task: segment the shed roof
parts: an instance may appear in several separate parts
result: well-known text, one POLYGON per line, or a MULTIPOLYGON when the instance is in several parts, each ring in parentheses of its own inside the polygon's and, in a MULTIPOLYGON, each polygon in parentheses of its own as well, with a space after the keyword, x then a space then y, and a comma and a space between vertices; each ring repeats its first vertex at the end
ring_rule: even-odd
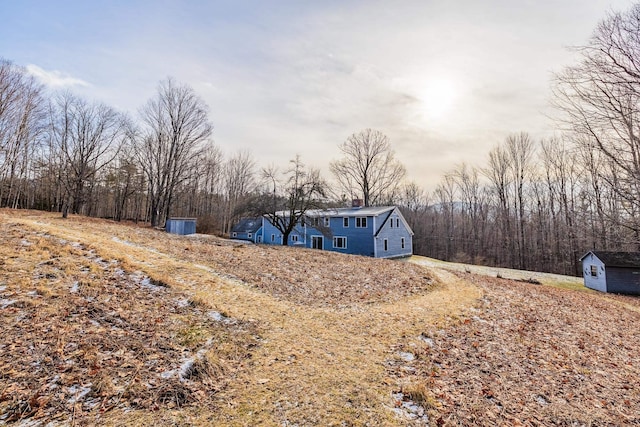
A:
POLYGON ((580 262, 588 255, 592 253, 607 266, 616 267, 636 267, 640 268, 640 252, 629 252, 607 251, 591 251, 580 258, 580 262))
POLYGON ((242 218, 231 230, 232 232, 241 233, 254 233, 262 226, 262 222, 260 218, 242 218))

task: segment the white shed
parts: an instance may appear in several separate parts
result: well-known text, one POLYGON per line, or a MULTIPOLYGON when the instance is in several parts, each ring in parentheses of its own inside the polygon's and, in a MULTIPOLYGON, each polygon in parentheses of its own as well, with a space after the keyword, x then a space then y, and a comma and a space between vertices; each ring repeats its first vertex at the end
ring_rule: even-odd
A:
POLYGON ((586 287, 603 292, 640 295, 640 253, 634 252, 619 252, 597 251, 590 251, 581 258, 584 281, 586 287))

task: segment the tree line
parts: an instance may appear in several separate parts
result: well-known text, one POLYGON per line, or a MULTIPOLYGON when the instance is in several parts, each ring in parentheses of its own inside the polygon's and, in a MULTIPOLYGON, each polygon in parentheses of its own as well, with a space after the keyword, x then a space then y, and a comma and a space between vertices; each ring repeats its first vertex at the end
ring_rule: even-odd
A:
POLYGON ((342 158, 328 165, 334 182, 330 185, 315 168, 307 168, 297 155, 283 171, 272 165, 260 169, 250 152, 240 151, 226 155, 213 142, 207 104, 189 87, 169 78, 159 83, 157 93, 142 106, 134 118, 101 103, 89 102, 69 92, 50 94, 24 68, 0 59, 0 207, 38 209, 142 222, 161 227, 168 216, 197 216, 199 231, 224 235, 243 216, 266 214, 275 217, 276 210, 285 210, 294 216, 313 207, 347 206, 353 198, 363 198, 365 206, 399 204, 414 231, 414 252, 442 259, 568 274, 576 273, 578 258, 589 249, 614 250, 640 250, 640 52, 640 4, 625 12, 611 13, 601 22, 586 45, 577 48, 579 61, 556 74, 553 86, 558 122, 558 137, 537 141, 525 132, 514 133, 488 151, 486 163, 480 167, 460 164, 444 175, 434 191, 428 193, 416 182, 406 182, 406 168, 395 158, 388 136, 371 128, 355 133, 339 146, 342 158))
POLYGON ((611 13, 598 25, 587 45, 576 48, 579 61, 556 74, 553 84, 553 102, 556 107, 559 137, 535 141, 526 133, 514 133, 491 149, 485 167, 458 166, 444 176, 434 192, 425 198, 416 187, 406 196, 405 208, 415 230, 416 252, 444 259, 567 274, 579 273, 578 260, 588 249, 640 251, 640 5, 636 4, 629 11, 611 13))

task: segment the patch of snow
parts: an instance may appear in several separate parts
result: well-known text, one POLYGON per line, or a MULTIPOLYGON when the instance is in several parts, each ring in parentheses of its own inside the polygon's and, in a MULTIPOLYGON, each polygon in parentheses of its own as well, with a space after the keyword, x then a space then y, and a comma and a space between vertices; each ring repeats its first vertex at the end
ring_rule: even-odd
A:
POLYGON ((3 285, 4 286, 0 286, 0 292, 5 291, 7 288, 7 286, 3 285))
POLYGON ((228 318, 219 312, 214 310, 211 310, 207 312, 207 314, 208 316, 215 321, 221 322, 226 320, 228 318))
POLYGON ((4 309, 11 305, 15 304, 17 301, 18 300, 0 299, 0 308, 4 309))
POLYGON ((162 288, 161 286, 155 285, 150 277, 146 276, 145 277, 141 279, 139 283, 142 287, 153 290, 158 290, 162 288))
POLYGON ((184 361, 180 367, 179 370, 179 377, 181 380, 185 380, 189 377, 192 370, 193 365, 196 359, 195 356, 194 358, 190 358, 184 361))
POLYGON ((21 245, 26 246, 30 246, 33 244, 25 239, 22 239, 20 243, 21 243, 21 245))
POLYGON ((395 413, 399 416, 404 417, 410 420, 418 420, 425 423, 425 425, 428 425, 428 416, 424 408, 420 405, 407 398, 403 393, 395 393, 391 396, 398 402, 399 406, 397 406, 393 409, 395 413))
POLYGON ((403 359, 406 362, 410 362, 414 360, 415 359, 415 355, 413 353, 407 352, 399 352, 398 354, 402 360, 403 359))
POLYGON ((160 377, 164 379, 168 379, 171 378, 177 374, 176 370, 172 370, 168 371, 165 371, 161 373, 160 372, 160 377))
POLYGON ((189 306, 189 300, 185 298, 176 298, 175 301, 177 306, 183 308, 189 306))
POLYGON ((71 293, 75 293, 79 292, 79 283, 77 280, 72 286, 70 290, 71 293))
POLYGON ((433 339, 423 334, 421 334, 420 337, 420 339, 430 347, 434 347, 435 345, 435 343, 433 339))
POLYGON ((212 310, 207 313, 210 318, 216 321, 223 321, 225 317, 220 313, 214 310, 212 310))
POLYGON ((540 405, 545 406, 549 404, 550 403, 546 396, 542 395, 537 395, 535 398, 535 399, 540 405))
POLYGON ((119 239, 119 238, 114 236, 113 238, 112 236, 112 241, 119 243, 126 244, 124 245, 131 246, 137 246, 131 242, 119 239))
POLYGON ((68 388, 68 393, 74 394, 73 396, 66 402, 70 404, 74 404, 82 400, 85 396, 91 392, 91 383, 87 384, 89 385, 83 387, 74 385, 68 388))

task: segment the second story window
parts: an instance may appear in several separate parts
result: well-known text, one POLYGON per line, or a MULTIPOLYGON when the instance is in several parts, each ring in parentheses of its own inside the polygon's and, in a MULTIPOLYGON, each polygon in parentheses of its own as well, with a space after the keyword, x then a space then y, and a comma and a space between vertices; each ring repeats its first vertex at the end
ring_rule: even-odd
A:
POLYGON ((324 226, 326 227, 330 227, 330 218, 328 217, 324 217, 324 226))
POLYGON ((367 226, 367 218, 365 217, 357 217, 356 220, 356 228, 366 228, 367 226))
POLYGON ((343 220, 343 226, 344 228, 348 228, 349 226, 349 219, 348 217, 344 217, 343 220))

